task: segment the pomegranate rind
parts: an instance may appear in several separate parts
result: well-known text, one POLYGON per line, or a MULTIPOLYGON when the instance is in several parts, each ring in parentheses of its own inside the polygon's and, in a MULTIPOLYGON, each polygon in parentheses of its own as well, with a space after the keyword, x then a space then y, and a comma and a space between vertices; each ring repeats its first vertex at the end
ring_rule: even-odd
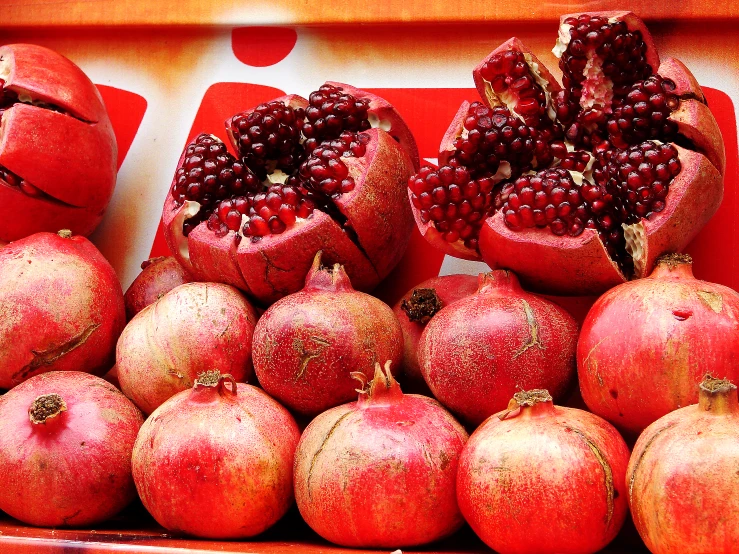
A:
POLYGON ((704 154, 718 170, 721 175, 725 174, 726 164, 725 146, 722 135, 715 118, 708 106, 696 100, 684 99, 680 101, 679 108, 670 114, 669 119, 677 123, 678 127, 678 132, 692 142, 698 150, 704 154))
POLYGON ((420 166, 420 160, 418 148, 414 137, 408 126, 399 113, 389 102, 374 94, 340 82, 327 81, 326 84, 337 87, 359 99, 364 99, 369 101, 370 124, 374 127, 378 127, 387 133, 397 141, 406 152, 412 163, 416 172, 420 166), (378 121, 373 121, 375 116, 378 121))
POLYGON ((674 93, 681 98, 694 98, 700 102, 705 104, 706 101, 701 88, 699 84, 693 75, 689 70, 680 60, 673 58, 667 58, 661 62, 658 72, 661 77, 672 80, 675 84, 675 88, 674 93))
POLYGON ((543 80, 548 84, 543 88, 550 93, 555 93, 561 90, 561 87, 554 77, 539 59, 516 37, 512 37, 490 53, 487 57, 478 64, 473 71, 473 78, 477 89, 480 96, 489 107, 494 107, 502 104, 492 90, 489 82, 484 79, 481 74, 481 70, 490 59, 501 52, 516 51, 523 53, 530 71, 539 85, 539 79, 543 80))
POLYGON ((514 271, 527 289, 559 295, 594 295, 626 281, 626 278, 618 266, 609 256, 596 231, 591 229, 585 229, 582 234, 576 237, 554 235, 547 229, 532 228, 515 231, 508 228, 503 219, 503 213, 499 211, 485 221, 480 232, 479 242, 482 258, 492 269, 505 268, 514 271))
POLYGON ((652 36, 648 29, 642 20, 632 12, 628 11, 601 11, 597 12, 582 12, 566 14, 560 17, 560 33, 565 25, 565 20, 572 17, 576 18, 581 15, 589 15, 593 17, 597 16, 607 18, 610 22, 621 21, 625 22, 629 31, 640 31, 644 42, 646 46, 646 61, 651 66, 654 73, 657 73, 660 63, 659 55, 652 36))
POLYGON ((99 92, 93 83, 79 67, 68 59, 55 51, 37 45, 27 44, 13 44, 0 47, 0 79, 5 80, 5 87, 19 93, 28 92, 34 100, 58 106, 78 118, 90 123, 102 122, 108 120, 107 112, 99 92))
POLYGON ((632 231, 637 235, 647 237, 642 246, 641 255, 633 255, 636 278, 650 274, 658 257, 667 252, 679 252, 683 250, 717 211, 723 198, 723 178, 714 165, 702 154, 674 145, 677 150, 682 168, 679 174, 672 181, 664 210, 629 227, 637 227, 632 231))
POLYGON ((122 290, 114 270, 93 244, 83 237, 63 238, 53 233, 38 233, 0 248, 0 313, 4 314, 0 321, 0 388, 8 389, 38 374, 53 371, 83 371, 102 376, 113 364, 116 341, 125 325, 125 310, 122 290))
MULTIPOLYGON (((456 150, 454 145, 457 138, 461 136, 464 131, 464 122, 467 116, 470 106, 470 101, 463 101, 443 137, 439 149, 439 155, 438 157, 439 167, 447 165, 450 158, 456 150)), ((428 165, 433 165, 429 163, 428 165)))

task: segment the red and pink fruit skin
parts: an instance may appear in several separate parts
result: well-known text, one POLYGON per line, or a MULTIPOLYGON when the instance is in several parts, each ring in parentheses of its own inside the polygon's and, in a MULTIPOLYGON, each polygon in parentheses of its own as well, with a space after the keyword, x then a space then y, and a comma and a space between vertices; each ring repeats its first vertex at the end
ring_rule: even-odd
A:
POLYGON ((480 274, 477 292, 450 305, 438 312, 425 328, 418 345, 418 361, 426 382, 436 398, 445 406, 467 422, 476 425, 506 406, 516 391, 546 386, 557 400, 564 396, 575 376, 575 354, 578 329, 576 323, 566 310, 540 297, 523 291, 514 273, 504 270, 497 270, 486 274, 480 274))
POLYGON ((301 414, 313 416, 332 407, 348 401, 356 396, 356 383, 350 376, 350 372, 361 372, 368 378, 372 377, 376 362, 390 360, 394 366, 399 366, 403 355, 403 338, 400 325, 391 308, 376 298, 355 290, 342 266, 322 267, 319 254, 306 278, 303 290, 282 299, 268 308, 258 321, 254 334, 254 368, 260 384, 265 391, 292 410, 301 414))
POLYGON ((416 384, 425 383, 419 366, 417 353, 418 345, 421 335, 427 324, 410 320, 408 314, 402 307, 403 302, 410 300, 414 290, 421 289, 432 289, 444 307, 477 291, 478 285, 478 277, 473 275, 459 275, 435 277, 418 284, 406 293, 394 306, 393 310, 401 326, 404 342, 404 348, 402 366, 405 378, 416 384))
POLYGON ((224 375, 214 387, 197 383, 193 389, 181 392, 167 401, 152 414, 141 429, 134 448, 132 466, 135 483, 143 504, 159 523, 167 529, 206 538, 242 538, 257 535, 271 526, 284 515, 293 502, 292 470, 295 451, 300 435, 297 425, 287 410, 258 388, 233 381, 224 375), (230 380, 229 388, 223 383, 230 380))
POLYGON ((698 402, 698 386, 705 374, 710 372, 732 380, 739 380, 739 294, 728 287, 696 279, 693 275, 690 257, 683 255, 668 255, 659 259, 654 270, 648 277, 620 285, 612 289, 598 299, 589 312, 583 324, 578 344, 578 371, 581 393, 589 409, 626 432, 636 435, 657 419, 672 411, 698 402))
MULTIPOLYGON (((718 381, 724 385, 712 390, 701 387, 699 403, 671 412, 650 425, 639 438, 632 453, 627 475, 628 498, 633 520, 640 535, 651 552, 655 554, 729 554, 735 552, 739 537, 739 503, 736 492, 739 487, 739 475, 736 467, 739 451, 736 437, 739 432, 739 409, 736 388, 726 381, 718 381)), ((655 392, 646 385, 646 393, 655 392)))
POLYGON ((137 313, 163 296, 175 287, 193 281, 192 276, 179 264, 174 257, 160 257, 152 258, 142 263, 142 271, 131 284, 124 295, 127 320, 131 320, 137 313))
POLYGON ((176 288, 137 314, 124 329, 116 348, 116 365, 121 389, 144 413, 149 414, 166 400, 178 392, 191 388, 199 373, 215 368, 230 374, 238 381, 244 382, 253 376, 252 359, 252 337, 257 319, 255 310, 239 291, 228 285, 213 283, 187 283, 176 288))
POLYGON ((13 242, 0 250, 0 388, 8 389, 37 374, 50 371, 83 371, 101 375, 113 365, 116 342, 125 324, 125 313, 122 290, 114 270, 93 244, 83 237, 62 233, 39 233, 13 242))
POLYGON ((522 407, 511 406, 511 410, 489 418, 472 434, 460 458, 457 483, 457 497, 463 515, 477 535, 490 547, 501 554, 553 553, 562 554, 585 554, 600 551, 614 538, 624 523, 628 511, 625 487, 629 450, 618 432, 604 420, 586 411, 552 405, 550 401, 522 407))
POLYGON ((322 537, 339 545, 360 548, 379 548, 392 549, 423 544, 439 539, 456 531, 463 523, 455 497, 455 484, 459 455, 467 439, 466 431, 437 401, 424 396, 402 393, 386 366, 386 376, 377 366, 377 372, 368 390, 361 391, 358 401, 333 408, 316 417, 304 431, 297 449, 295 465, 295 491, 297 505, 304 520, 322 537))
POLYGON ((136 494, 131 473, 130 459, 135 439, 143 420, 140 411, 119 391, 102 379, 86 373, 73 371, 45 373, 32 378, 0 397, 0 509, 22 522, 36 526, 87 526, 104 521, 115 515, 134 499, 136 494), (29 417, 29 409, 38 396, 57 393, 66 404, 66 410, 43 423, 33 423, 29 417))
POLYGON ((42 194, 27 195, 17 187, 0 185, 0 203, 16 215, 4 219, 0 227, 0 240, 13 241, 37 232, 70 229, 76 234, 87 236, 95 229, 102 219, 114 189, 116 180, 117 143, 104 103, 97 89, 81 69, 62 55, 41 46, 26 44, 13 44, 0 47, 0 77, 4 82, 3 88, 23 97, 28 95, 33 102, 49 104, 64 110, 66 115, 31 103, 16 102, 2 113, 2 141, 0 145, 0 164, 38 189, 42 194))

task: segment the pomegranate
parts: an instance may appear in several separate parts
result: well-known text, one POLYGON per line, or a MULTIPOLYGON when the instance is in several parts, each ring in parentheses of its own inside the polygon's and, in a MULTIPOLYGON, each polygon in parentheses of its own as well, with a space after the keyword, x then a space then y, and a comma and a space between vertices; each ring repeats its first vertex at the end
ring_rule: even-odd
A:
POLYGON ((484 260, 489 266, 512 269, 530 289, 557 294, 599 294, 629 278, 647 276, 659 254, 684 248, 716 211, 722 199, 725 158, 723 140, 715 120, 694 77, 681 62, 670 58, 661 63, 646 26, 630 12, 595 12, 562 16, 556 52, 563 75, 562 87, 536 57, 515 37, 498 47, 472 72, 483 102, 464 102, 442 140, 438 167, 428 166, 409 179, 409 194, 419 229, 430 242, 459 257, 484 260))
POLYGON ((654 270, 647 278, 619 285, 598 299, 585 319, 579 340, 577 353, 580 387, 583 398, 590 410, 627 432, 636 435, 657 419, 674 410, 698 402, 698 385, 709 370, 739 381, 739 294, 728 287, 699 280, 693 276, 691 257, 685 254, 667 254, 658 259, 654 270))
POLYGON ((362 384, 358 401, 333 408, 316 417, 305 430, 298 445, 295 463, 295 496, 302 518, 322 537, 339 545, 362 548, 395 548, 425 544, 453 533, 463 522, 455 497, 455 483, 459 456, 468 437, 462 426, 434 400, 420 395, 404 395, 390 372, 390 362, 386 362, 384 374, 379 363, 369 385, 363 372, 352 373, 362 384))
POLYGON ((295 451, 300 435, 297 425, 288 411, 258 388, 237 382, 229 375, 223 375, 216 370, 200 373, 191 390, 182 391, 161 405, 145 422, 136 440, 132 461, 133 476, 141 501, 158 523, 167 529, 206 538, 238 538, 254 536, 269 528, 283 516, 293 502, 292 470, 295 451))
POLYGON ((700 385, 698 404, 685 407, 668 414, 651 424, 639 437, 629 463, 627 477, 628 497, 633 519, 639 534, 653 554, 734 554, 739 538, 739 500, 736 493, 739 483, 736 436, 739 432, 739 407, 736 387, 730 381, 717 379, 707 375, 700 385))
POLYGON ((425 384, 418 362, 417 349, 421 334, 428 323, 437 312, 447 305, 476 292, 478 287, 478 277, 471 275, 448 275, 429 279, 417 285, 409 291, 396 303, 393 310, 401 326, 404 342, 404 349, 402 367, 406 377, 411 385, 425 384))
POLYGON ((566 310, 547 300, 524 291, 513 273, 506 270, 496 270, 479 276, 479 286, 477 292, 451 304, 437 313, 423 331, 418 346, 418 358, 421 371, 434 396, 445 406, 468 422, 476 425, 506 406, 514 392, 539 386, 548 388, 556 399, 564 398, 575 375, 575 355, 578 329, 576 323, 566 310))
POLYGON ((556 406, 546 389, 516 392, 506 410, 489 419, 472 434, 461 455, 457 481, 457 496, 461 512, 476 534, 490 547, 501 554, 530 553, 585 554, 600 551, 617 535, 627 516, 625 480, 630 451, 618 432, 604 420, 583 410, 556 406))
POLYGON ((0 509, 22 522, 36 526, 85 526, 104 521, 117 513, 136 497, 130 462, 134 441, 143 421, 141 414, 131 402, 112 385, 100 378, 86 373, 72 371, 46 373, 32 378, 0 397, 0 509))
POLYGON ((0 202, 11 216, 4 217, 0 226, 0 241, 13 241, 40 231, 56 231, 63 228, 71 229, 75 234, 87 236, 95 229, 102 219, 116 183, 117 143, 104 103, 96 87, 75 63, 55 52, 40 46, 25 44, 13 44, 0 47, 0 122, 3 138, 0 148, 0 202))
POLYGON ((101 375, 112 367, 116 342, 125 324, 125 314, 122 290, 114 270, 92 243, 83 237, 73 235, 67 229, 56 234, 41 232, 13 242, 0 250, 0 367, 0 388, 8 389, 35 375, 43 372, 77 370, 101 375))
POLYGON ((305 286, 301 291, 285 297, 266 310, 257 323, 254 333, 254 368, 260 384, 265 391, 289 408, 303 415, 314 416, 332 407, 351 400, 356 395, 355 386, 350 375, 352 371, 363 373, 368 379, 372 377, 376 363, 385 359, 399 365, 403 354, 403 336, 398 322, 390 307, 370 295, 355 290, 342 265, 336 264, 331 267, 322 267, 320 251, 314 258, 313 265, 305 279, 305 286))
POLYGON ((166 400, 178 392, 192 388, 194 381, 199 374, 211 367, 227 372, 240 382, 252 377, 252 337, 257 318, 255 310, 239 291, 229 285, 213 283, 187 283, 176 288, 137 314, 125 328, 117 344, 116 355, 117 374, 121 389, 144 413, 149 414, 166 400))
POLYGON ((179 264, 175 258, 161 256, 147 260, 141 264, 142 271, 130 285, 124 296, 127 320, 131 319, 144 308, 154 302, 179 285, 187 283, 193 280, 188 271, 179 264))
POLYGON ((323 249, 325 259, 343 264, 356 287, 369 291, 397 265, 409 241, 413 218, 405 197, 404 184, 419 162, 413 135, 391 105, 376 96, 341 83, 325 83, 306 100, 296 95, 282 97, 231 117, 226 123, 228 136, 237 156, 230 155, 225 144, 212 135, 199 134, 182 154, 164 209, 165 236, 173 254, 197 279, 230 283, 266 305, 299 290, 316 252, 323 249))

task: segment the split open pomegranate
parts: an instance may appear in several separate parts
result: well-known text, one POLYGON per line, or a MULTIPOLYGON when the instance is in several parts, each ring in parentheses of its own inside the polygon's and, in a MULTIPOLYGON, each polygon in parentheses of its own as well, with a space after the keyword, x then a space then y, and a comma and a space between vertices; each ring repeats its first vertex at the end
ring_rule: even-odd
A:
POLYGON ((225 123, 236 157, 219 138, 201 133, 184 149, 164 209, 165 236, 174 255, 198 280, 221 281, 236 286, 265 304, 301 289, 316 252, 322 249, 324 261, 343 264, 357 289, 370 290, 391 271, 403 255, 409 239, 413 219, 405 197, 405 182, 418 166, 418 152, 412 135, 394 108, 379 97, 344 84, 328 82, 306 100, 296 95, 281 97, 234 116, 225 123))
POLYGON ((0 191, 0 201, 7 215, 0 221, 0 241, 13 241, 41 231, 54 232, 68 228, 76 235, 88 236, 95 229, 102 219, 116 183, 117 143, 104 103, 95 86, 79 67, 63 56, 44 47, 27 44, 13 44, 0 47, 0 191))
POLYGON ((595 12, 562 16, 555 50, 563 75, 562 86, 520 41, 513 37, 490 54, 472 73, 482 101, 464 102, 441 142, 438 167, 425 167, 409 179, 409 194, 419 228, 427 240, 457 257, 483 260, 492 267, 513 269, 530 289, 559 294, 597 294, 632 277, 649 274, 657 257, 667 251, 681 251, 717 210, 722 198, 725 155, 721 134, 696 80, 682 63, 672 58, 661 62, 645 24, 630 12, 595 12))

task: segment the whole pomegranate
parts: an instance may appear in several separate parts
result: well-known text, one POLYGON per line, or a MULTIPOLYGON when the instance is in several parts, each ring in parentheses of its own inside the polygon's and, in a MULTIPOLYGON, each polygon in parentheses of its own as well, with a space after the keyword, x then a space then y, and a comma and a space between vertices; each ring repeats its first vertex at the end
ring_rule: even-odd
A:
POLYGON ((655 554, 733 554, 739 541, 739 474, 737 470, 738 448, 736 438, 739 431, 739 406, 736 387, 730 381, 717 379, 707 375, 700 385, 698 404, 685 407, 670 413, 650 425, 638 439, 629 463, 627 477, 629 505, 637 530, 651 552, 655 554))
POLYGON ((141 264, 142 271, 131 284, 124 295, 127 320, 131 319, 144 308, 159 299, 175 287, 193 281, 192 277, 185 268, 180 265, 175 258, 161 256, 147 260, 141 264))
POLYGON ((520 41, 514 37, 492 52, 472 73, 483 102, 463 103, 442 141, 438 168, 427 166, 409 180, 409 192, 418 226, 428 240, 458 257, 483 260, 491 266, 512 269, 530 289, 557 294, 598 294, 630 278, 649 274, 658 255, 683 249, 718 209, 722 198, 725 163, 724 143, 716 122, 694 77, 681 62, 671 59, 660 62, 650 34, 642 22, 630 12, 594 12, 562 16, 555 53, 560 59, 563 87, 520 41))
POLYGON ((136 497, 131 473, 131 455, 135 439, 143 421, 141 414, 131 402, 112 385, 98 377, 80 371, 46 373, 32 378, 0 397, 0 509, 22 522, 37 526, 85 526, 104 521, 117 513, 136 497))
POLYGON ((578 371, 582 396, 589 409, 624 430, 636 435, 653 422, 667 413, 698 401, 698 385, 708 371, 739 380, 739 294, 728 287, 699 280, 693 276, 691 256, 683 254, 668 254, 659 258, 653 272, 646 278, 619 285, 600 297, 592 307, 583 324, 577 351, 578 371))
POLYGON ((190 389, 199 374, 212 368, 227 372, 239 381, 245 381, 252 376, 252 337, 257 319, 255 310, 239 291, 229 285, 214 283, 189 283, 177 287, 137 314, 125 328, 117 344, 116 355, 117 374, 121 389, 142 411, 149 414, 166 400, 178 392, 190 389))
POLYGON ((322 537, 339 545, 362 548, 395 548, 425 544, 453 533, 463 524, 455 496, 455 483, 459 456, 468 437, 462 426, 434 400, 421 395, 404 395, 391 374, 389 361, 383 372, 378 362, 374 377, 367 386, 364 373, 352 374, 363 384, 358 401, 333 408, 316 417, 305 430, 298 445, 295 463, 295 496, 302 518, 322 537))
POLYGON ((505 270, 496 270, 490 273, 480 274, 478 292, 452 303, 437 313, 423 331, 418 346, 418 360, 424 377, 435 397, 448 408, 468 422, 476 425, 506 406, 514 392, 535 387, 548 387, 556 398, 563 398, 575 375, 575 354, 578 328, 576 323, 566 310, 538 296, 525 292, 512 272, 505 270))
POLYGON ((102 375, 113 365, 116 342, 125 324, 125 314, 122 290, 114 270, 92 243, 65 230, 56 234, 42 232, 11 243, 0 250, 0 367, 0 388, 8 389, 35 375, 43 372, 76 370, 102 375))
POLYGON ((237 154, 235 158, 218 138, 201 133, 184 150, 162 213, 166 239, 177 260, 197 279, 230 283, 266 305, 299 289, 317 251, 323 250, 325 259, 343 264, 358 289, 370 290, 397 265, 408 244, 413 218, 406 199, 405 183, 419 163, 414 138, 394 108, 378 97, 345 84, 328 82, 305 99, 295 95, 284 96, 234 116, 226 122, 228 137, 237 154))
POLYGON ((425 384, 419 365, 417 353, 418 345, 422 332, 428 323, 439 310, 455 301, 470 295, 477 291, 478 285, 478 276, 464 274, 435 277, 422 282, 409 291, 396 303, 393 310, 400 324, 403 333, 404 345, 402 368, 411 385, 425 384))
POLYGON ((377 362, 387 360, 399 366, 403 353, 403 336, 398 322, 390 307, 370 295, 354 290, 343 266, 336 264, 332 267, 322 267, 320 251, 305 279, 305 286, 301 291, 283 298, 266 310, 257 323, 254 333, 253 363, 258 380, 265 391, 292 410, 305 415, 314 416, 327 409, 352 399, 357 393, 350 372, 359 372, 371 379, 377 362))
POLYGON ((627 516, 625 481, 629 450, 619 433, 604 420, 583 410, 555 406, 546 389, 515 393, 507 410, 489 419, 472 434, 461 455, 457 481, 457 496, 462 514, 475 532, 487 545, 501 554, 555 553, 560 554, 586 554, 600 551, 617 535, 627 516))
POLYGON ((44 47, 28 44, 13 44, 0 47, 0 118, 2 122, 3 138, 0 148, 0 202, 11 216, 3 217, 0 226, 0 240, 13 241, 40 231, 56 231, 67 227, 77 234, 87 236, 95 229, 102 219, 116 183, 117 143, 104 103, 96 87, 78 66, 63 56, 44 47))
POLYGON ((133 476, 141 501, 158 523, 167 529, 207 538, 237 538, 254 536, 269 528, 283 516, 293 502, 292 471, 295 451, 300 435, 297 425, 288 411, 257 387, 235 382, 231 376, 210 370, 199 375, 193 388, 179 393, 160 406, 145 422, 136 440, 132 461, 133 476))

